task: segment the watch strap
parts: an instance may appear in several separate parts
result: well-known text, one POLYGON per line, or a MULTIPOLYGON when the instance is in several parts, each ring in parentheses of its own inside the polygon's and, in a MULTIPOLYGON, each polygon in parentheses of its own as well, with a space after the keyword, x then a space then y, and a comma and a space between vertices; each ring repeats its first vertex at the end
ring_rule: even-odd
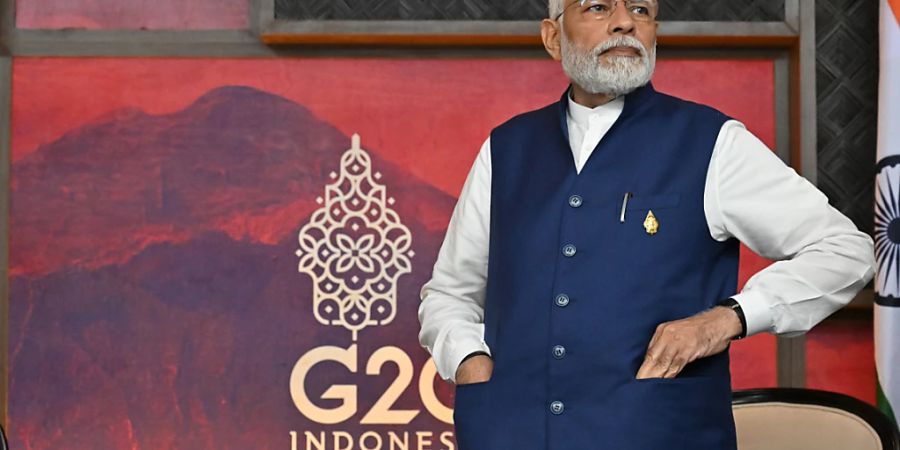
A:
POLYGON ((733 298, 729 297, 721 301, 716 305, 720 306, 724 306, 732 309, 737 315, 740 321, 741 325, 741 332, 737 335, 731 338, 734 340, 742 339, 746 336, 747 328, 747 324, 745 315, 740 304, 733 298))

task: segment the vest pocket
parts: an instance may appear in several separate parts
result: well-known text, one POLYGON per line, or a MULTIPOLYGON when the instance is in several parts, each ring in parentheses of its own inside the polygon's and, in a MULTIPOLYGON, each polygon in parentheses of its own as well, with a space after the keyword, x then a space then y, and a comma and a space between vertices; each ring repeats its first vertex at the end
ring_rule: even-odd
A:
POLYGON ((628 210, 637 210, 660 209, 676 207, 680 204, 680 195, 676 194, 645 194, 637 193, 628 199, 626 207, 626 214, 628 210))
POLYGON ((673 217, 674 210, 680 203, 680 194, 653 194, 655 195, 637 193, 617 207, 618 222, 628 229, 641 232, 645 231, 649 234, 656 234, 663 225, 668 230, 669 219, 673 217), (649 214, 653 210, 653 217, 649 214))
POLYGON ((670 253, 681 243, 675 238, 683 235, 685 223, 682 216, 683 211, 678 210, 681 199, 680 194, 647 194, 637 193, 628 199, 623 211, 621 201, 616 211, 616 227, 610 230, 615 236, 616 242, 607 244, 611 254, 622 255, 622 266, 642 270, 649 265, 659 264, 674 256, 670 253))
POLYGON ((623 429, 634 430, 632 448, 658 448, 692 450, 705 449, 734 450, 735 444, 734 421, 731 408, 731 391, 727 377, 716 377, 701 376, 666 379, 662 377, 628 381, 621 389, 619 399, 622 411, 623 429))
POLYGON ((488 410, 489 403, 488 398, 492 378, 487 381, 456 385, 453 415, 455 437, 459 450, 478 450, 484 448, 485 442, 492 430, 491 425, 492 421, 491 414, 488 410))
POLYGON ((490 383, 491 379, 490 377, 488 380, 474 383, 456 384, 455 387, 457 389, 462 389, 464 390, 471 387, 475 387, 489 383, 490 383))

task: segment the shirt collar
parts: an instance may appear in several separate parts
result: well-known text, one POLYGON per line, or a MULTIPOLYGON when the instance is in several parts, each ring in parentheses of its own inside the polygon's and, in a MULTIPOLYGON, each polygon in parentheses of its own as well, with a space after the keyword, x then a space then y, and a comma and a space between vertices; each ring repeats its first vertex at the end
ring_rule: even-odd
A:
MULTIPOLYGON (((623 105, 620 112, 620 115, 615 117, 615 122, 628 117, 649 106, 657 94, 651 82, 632 92, 623 98, 623 105)), ((559 129, 567 143, 569 139, 569 104, 571 84, 563 93, 557 103, 558 113, 559 129)))
POLYGON ((567 95, 568 103, 567 114, 570 120, 574 121, 578 125, 583 128, 589 128, 589 121, 592 116, 618 117, 624 109, 625 96, 620 96, 602 105, 592 108, 580 104, 574 101, 570 91, 567 95))

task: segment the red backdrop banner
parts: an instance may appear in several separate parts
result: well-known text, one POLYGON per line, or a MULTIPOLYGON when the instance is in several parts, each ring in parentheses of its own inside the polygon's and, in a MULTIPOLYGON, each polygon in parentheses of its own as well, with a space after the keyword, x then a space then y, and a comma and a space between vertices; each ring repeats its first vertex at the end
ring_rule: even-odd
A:
POLYGON ((24 29, 59 29, 66 28, 99 29, 176 29, 180 30, 201 29, 241 29, 249 27, 250 5, 249 0, 193 0, 189 1, 169 0, 16 0, 16 27, 24 29))
MULTIPOLYGON (((285 59, 274 60, 90 59, 17 58, 14 63, 10 283, 10 429, 14 449, 214 448, 391 448, 392 442, 407 442, 411 448, 452 448, 452 387, 435 378, 432 362, 417 342, 419 288, 427 281, 457 196, 475 155, 491 128, 517 113, 556 101, 567 83, 556 62, 540 59, 285 59), (339 221, 346 235, 334 235, 339 221)), ((768 60, 661 60, 655 82, 659 90, 712 105, 741 120, 772 147, 775 133, 774 64, 768 60)), ((732 345, 735 388, 775 384, 774 338, 764 334, 732 345)), ((744 252, 740 284, 767 262, 744 252)))

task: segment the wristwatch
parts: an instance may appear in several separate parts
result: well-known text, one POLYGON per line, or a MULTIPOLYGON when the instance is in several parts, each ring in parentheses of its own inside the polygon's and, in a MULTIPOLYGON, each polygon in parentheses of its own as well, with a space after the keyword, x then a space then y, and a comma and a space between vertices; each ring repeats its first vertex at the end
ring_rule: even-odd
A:
POLYGON ((724 306, 730 308, 735 311, 740 321, 741 325, 741 333, 731 338, 733 340, 737 340, 746 337, 747 328, 746 319, 743 311, 739 303, 733 298, 729 297, 716 304, 719 306, 724 306))

